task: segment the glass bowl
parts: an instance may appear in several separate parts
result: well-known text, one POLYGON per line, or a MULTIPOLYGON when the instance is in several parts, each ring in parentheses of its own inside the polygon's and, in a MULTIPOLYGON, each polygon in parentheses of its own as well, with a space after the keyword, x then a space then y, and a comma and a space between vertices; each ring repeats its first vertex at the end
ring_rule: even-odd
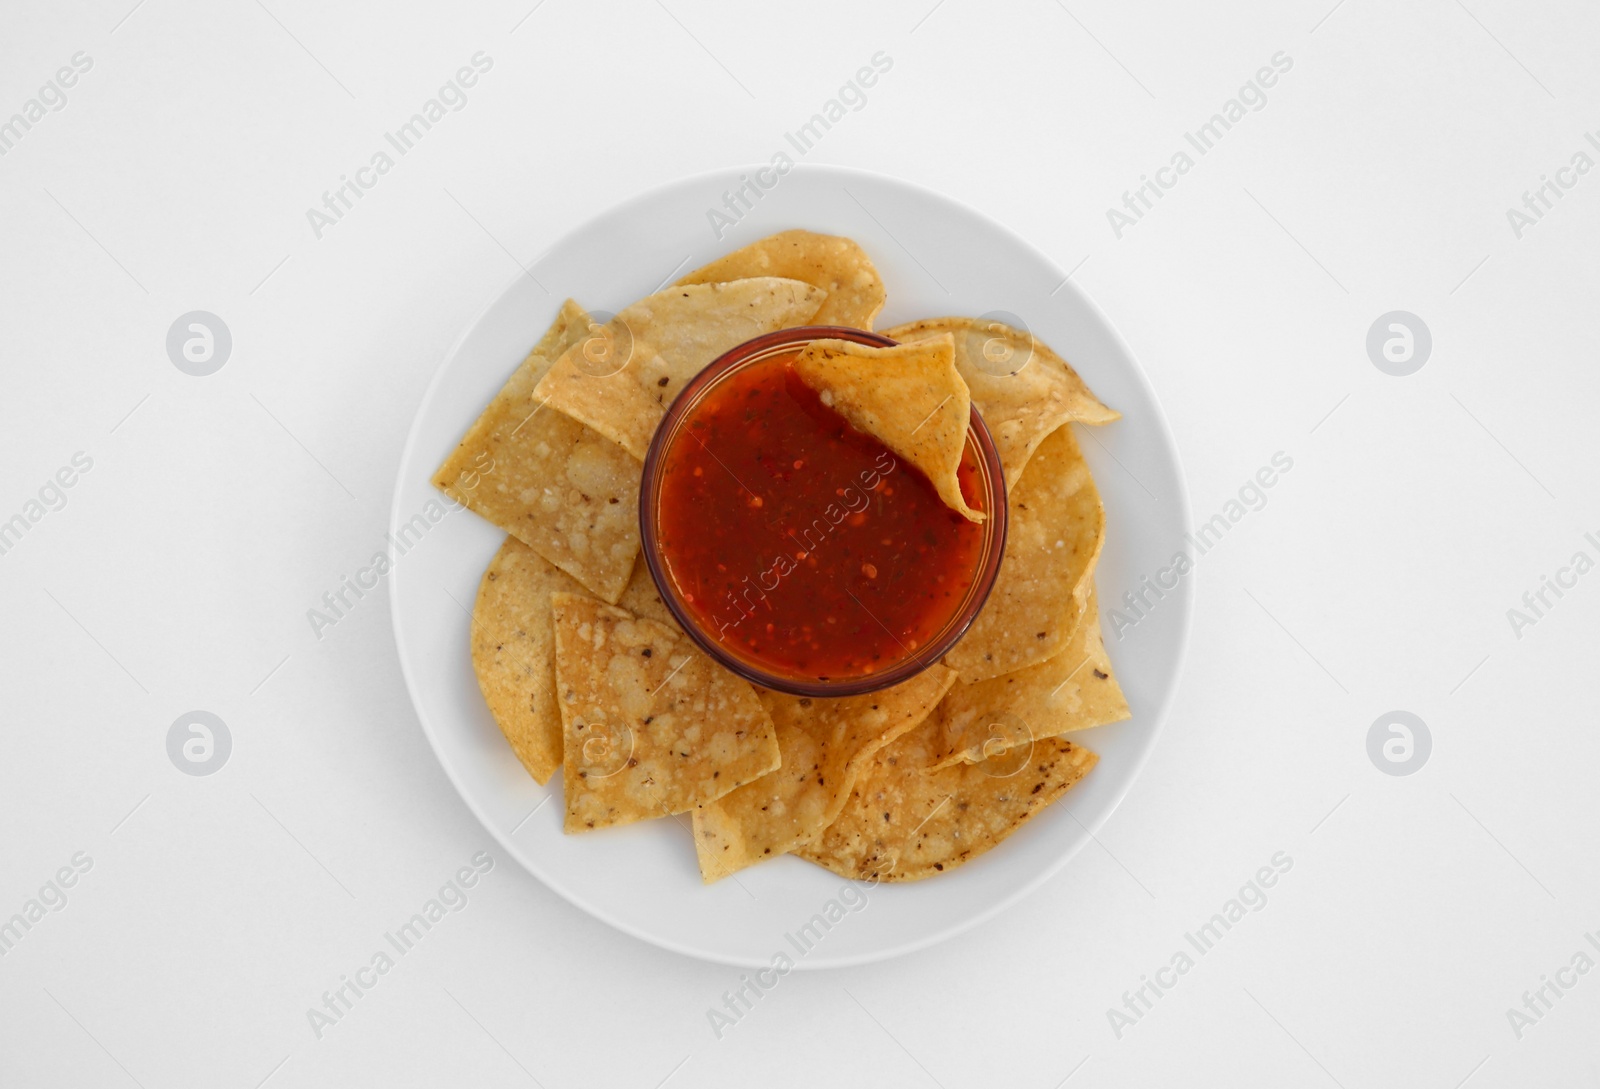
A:
POLYGON ((971 579, 964 594, 930 637, 871 672, 825 677, 799 674, 740 650, 716 638, 685 598, 672 575, 662 547, 661 497, 669 453, 713 389, 744 369, 794 354, 816 339, 836 339, 877 347, 890 347, 898 343, 882 335, 846 327, 810 326, 776 331, 745 342, 717 358, 692 379, 667 411, 646 453, 640 495, 640 527, 643 556, 665 605, 692 640, 715 661, 756 686, 809 697, 840 697, 876 691, 904 681, 938 661, 966 632, 988 598, 999 571, 1006 538, 1007 504, 1002 466, 990 433, 975 407, 971 412, 964 460, 974 468, 977 496, 967 501, 986 515, 971 579))

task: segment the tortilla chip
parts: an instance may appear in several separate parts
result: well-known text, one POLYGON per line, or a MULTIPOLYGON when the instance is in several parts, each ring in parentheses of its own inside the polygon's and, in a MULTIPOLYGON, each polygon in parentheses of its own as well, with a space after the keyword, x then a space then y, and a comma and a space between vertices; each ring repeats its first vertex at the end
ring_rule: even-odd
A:
POLYGON ((432 482, 448 495, 517 538, 605 600, 615 601, 626 583, 639 546, 637 514, 640 467, 622 448, 568 416, 538 405, 532 392, 557 357, 586 337, 591 319, 574 301, 568 299, 554 323, 436 472, 432 482))
POLYGON ((724 352, 760 334, 805 323, 823 302, 826 292, 796 280, 759 276, 730 282, 670 288, 630 305, 583 342, 569 347, 538 383, 533 396, 603 434, 642 462, 666 407, 696 374, 724 352))
POLYGON ((984 681, 956 684, 941 703, 935 716, 940 726, 933 746, 934 769, 958 762, 975 763, 1026 743, 1127 719, 1132 714, 1113 672, 1103 641, 1096 597, 1091 587, 1082 621, 1063 650, 1041 663, 984 681))
POLYGON ((953 672, 937 665, 899 685, 868 695, 831 699, 815 699, 763 691, 760 698, 775 723, 783 764, 778 770, 693 813, 695 846, 703 879, 707 884, 745 867, 789 851, 817 836, 840 812, 859 771, 881 747, 925 720, 955 679, 953 672))
POLYGON ((1120 418, 1120 414, 1100 402, 1068 363, 1037 338, 999 322, 949 316, 895 326, 884 334, 898 341, 911 342, 944 334, 954 335, 956 368, 970 389, 971 400, 991 432, 1004 467, 1007 486, 1012 487, 1043 439, 1069 421, 1100 425, 1120 418))
POLYGON ((849 879, 910 882, 952 869, 990 850, 1082 779, 1098 760, 1094 753, 1059 737, 1035 742, 1025 764, 998 769, 982 764, 959 764, 936 771, 926 770, 928 731, 918 729, 885 749, 857 784, 846 807, 820 837, 795 853, 849 879))
POLYGON ((680 813, 711 801, 779 767, 780 756, 772 722, 751 686, 706 658, 678 630, 582 595, 557 593, 551 599, 555 644, 556 687, 564 731, 565 831, 576 832, 680 813))
POLYGON ((828 292, 828 297, 806 324, 847 326, 871 331, 872 323, 887 298, 884 285, 866 252, 852 239, 800 230, 790 230, 764 238, 694 271, 677 282, 681 285, 723 282, 750 277, 773 276, 802 281, 828 292))
POLYGON ((563 761, 562 723, 555 696, 554 647, 550 600, 552 593, 579 591, 578 583, 514 537, 507 537, 482 577, 472 617, 471 651, 474 670, 488 707, 519 760, 538 783, 546 783, 563 761))
POLYGON ((617 605, 643 619, 653 620, 674 628, 678 628, 677 622, 665 604, 642 555, 636 563, 631 577, 617 605))
POLYGON ((1104 537, 1104 511, 1090 473, 1068 424, 1046 437, 1009 496, 1007 536, 1000 572, 986 604, 962 640, 945 656, 944 663, 958 671, 966 684, 986 680, 1042 662, 1061 652, 1079 626, 1092 585, 1092 574, 1104 537))
POLYGON ((966 385, 953 366, 953 339, 947 335, 898 346, 882 348, 829 339, 813 341, 794 359, 794 370, 808 386, 818 391, 824 403, 842 415, 854 428, 873 436, 928 477, 947 506, 974 522, 982 522, 984 515, 966 505, 957 477, 970 423, 970 401, 966 385))

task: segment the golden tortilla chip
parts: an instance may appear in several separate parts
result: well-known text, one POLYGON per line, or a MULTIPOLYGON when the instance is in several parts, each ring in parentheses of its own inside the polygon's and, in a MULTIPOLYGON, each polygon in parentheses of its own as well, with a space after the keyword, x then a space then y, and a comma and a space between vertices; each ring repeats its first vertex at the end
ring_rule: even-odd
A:
POLYGON ((1120 414, 1100 402, 1068 363, 1037 338, 1000 322, 948 316, 895 326, 884 335, 906 343, 950 333, 954 336, 956 368, 970 389, 971 400, 991 432, 1004 467, 1007 486, 1011 488, 1043 439, 1069 421, 1100 425, 1120 418, 1120 414))
POLYGON ((642 555, 636 563, 631 577, 617 605, 641 618, 653 620, 677 629, 679 625, 665 604, 642 555))
POLYGON ((1094 753, 1059 737, 1033 743, 1027 762, 998 768, 985 764, 958 764, 937 771, 925 770, 928 740, 926 730, 917 730, 884 749, 856 785, 848 804, 821 836, 795 853, 847 878, 910 882, 952 869, 996 846, 1083 778, 1098 760, 1094 753))
POLYGON ((794 360, 794 370, 808 386, 818 391, 824 403, 839 413, 858 430, 873 436, 928 477, 947 506, 974 522, 982 522, 984 514, 966 505, 957 477, 970 423, 970 401, 966 385, 953 364, 953 339, 947 335, 883 349, 839 340, 812 341, 794 360))
POLYGON ((507 537, 482 577, 472 617, 471 651, 474 670, 488 707, 519 760, 538 783, 544 784, 562 763, 563 748, 561 719, 555 696, 554 647, 550 600, 553 593, 579 591, 578 583, 514 537, 507 537))
POLYGON ((582 342, 569 347, 537 384, 535 398, 591 427, 642 461, 665 409, 695 375, 724 352, 756 336, 805 323, 824 301, 826 292, 796 280, 758 276, 731 282, 672 287, 632 304, 582 342))
POLYGON ((554 323, 436 472, 433 483, 453 498, 517 538, 607 601, 615 601, 626 583, 639 546, 637 511, 641 466, 621 447, 566 415, 539 405, 532 395, 537 384, 558 357, 588 336, 590 317, 573 301, 568 299, 554 323))
POLYGON ((1113 672, 1103 641, 1096 597, 1091 587, 1082 621, 1064 649, 1042 663, 972 684, 957 683, 944 698, 935 716, 940 728, 933 740, 934 769, 958 762, 976 763, 1019 745, 1126 719, 1132 714, 1113 672))
POLYGON ((751 686, 706 658, 678 630, 582 595, 556 593, 551 600, 555 645, 556 688, 564 730, 565 831, 576 832, 680 813, 711 801, 779 767, 780 755, 771 720, 751 686))
POLYGON ((847 326, 871 331, 872 323, 887 298, 884 285, 866 252, 852 239, 792 229, 759 240, 694 271, 677 282, 681 285, 723 282, 751 277, 772 276, 802 281, 827 291, 828 297, 806 324, 847 326))
POLYGON ((818 699, 761 691, 761 700, 775 723, 783 764, 778 770, 698 810, 693 815, 695 845, 703 880, 709 883, 745 867, 789 851, 817 836, 840 812, 859 771, 881 747, 924 721, 956 678, 952 672, 937 665, 899 685, 875 693, 835 699, 818 699))
POLYGON ((1069 424, 1047 436, 1009 496, 1007 538, 1000 571, 990 596, 969 631, 943 659, 968 684, 1006 674, 1046 660, 1061 652, 1079 625, 1092 584, 1092 574, 1104 537, 1104 508, 1069 424))

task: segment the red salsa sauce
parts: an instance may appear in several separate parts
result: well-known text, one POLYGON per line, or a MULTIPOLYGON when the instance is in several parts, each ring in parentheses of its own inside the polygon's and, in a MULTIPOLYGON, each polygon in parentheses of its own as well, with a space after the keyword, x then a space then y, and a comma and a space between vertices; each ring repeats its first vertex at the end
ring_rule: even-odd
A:
MULTIPOLYGON (((773 675, 824 680, 871 675, 910 656, 947 626, 976 579, 983 555, 984 529, 948 508, 925 476, 830 408, 792 371, 792 352, 747 365, 707 392, 665 452, 656 519, 659 555, 684 607, 693 614, 703 632, 733 655, 773 675)), ((969 505, 983 510, 985 503, 969 447, 958 476, 969 505)))

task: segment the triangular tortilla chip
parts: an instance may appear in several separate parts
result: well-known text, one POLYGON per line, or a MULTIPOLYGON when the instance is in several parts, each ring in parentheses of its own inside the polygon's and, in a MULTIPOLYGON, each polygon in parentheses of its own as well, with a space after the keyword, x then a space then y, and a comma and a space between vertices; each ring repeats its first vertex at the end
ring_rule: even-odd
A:
POLYGON ((828 297, 806 324, 847 326, 869 331, 886 298, 885 286, 864 250, 852 239, 792 229, 759 240, 698 269, 679 280, 678 284, 698 284, 730 281, 750 277, 773 276, 802 281, 827 291, 828 297))
POLYGON ((772 722, 751 686, 712 662, 675 629, 581 595, 559 593, 552 596, 557 692, 564 732, 565 831, 575 832, 679 813, 707 803, 779 767, 780 756, 772 722))
POLYGON ((958 762, 976 763, 1015 746, 1126 719, 1131 713, 1113 672, 1103 641, 1096 598, 1091 588, 1084 615, 1074 635, 1062 650, 1042 663, 976 683, 957 683, 944 698, 935 716, 940 728, 934 739, 934 769, 958 762))
POLYGON ((472 617, 471 648, 473 667, 488 707, 519 760, 538 783, 544 784, 563 761, 562 723, 555 696, 554 647, 550 600, 553 593, 579 591, 579 584, 515 538, 508 536, 482 577, 472 617))
POLYGON ((675 629, 679 626, 664 602, 642 555, 635 565, 633 573, 617 605, 638 617, 659 622, 675 629))
POLYGON ((862 775, 841 815, 818 838, 795 853, 849 879, 908 882, 948 871, 993 848, 1082 779, 1098 760, 1093 752, 1058 737, 1034 743, 1025 763, 1012 762, 1003 767, 962 763, 936 771, 927 770, 929 731, 917 730, 882 750, 872 766, 862 775))
POLYGON ((724 352, 760 334, 804 324, 824 301, 825 291, 796 280, 759 276, 730 282, 669 288, 630 305, 585 340, 570 347, 538 383, 534 397, 599 431, 642 462, 665 409, 695 375, 724 352))
POLYGON ((637 513, 640 465, 621 447, 566 415, 541 406, 533 397, 534 388, 557 358, 588 335, 590 318, 573 300, 567 300, 556 320, 437 471, 432 483, 461 503, 525 543, 598 596, 614 602, 626 584, 639 544, 637 513))
POLYGON ((969 388, 972 402, 991 432, 1004 467, 1007 486, 1011 488, 1043 439, 1069 421, 1100 425, 1120 418, 1120 414, 1101 403, 1077 374, 1060 356, 1034 336, 996 321, 949 317, 924 320, 895 326, 884 334, 898 341, 911 342, 948 333, 954 335, 956 367, 969 388))
POLYGON ((763 691, 760 696, 776 727, 783 764, 778 770, 698 810, 693 815, 695 845, 703 879, 709 883, 745 867, 789 851, 817 836, 841 811, 857 773, 881 747, 925 720, 955 679, 953 672, 935 665, 907 681, 873 694, 833 699, 808 698, 763 691))
POLYGON ((813 340, 795 359, 792 366, 803 381, 818 392, 824 403, 840 414, 858 430, 871 435, 927 476, 947 506, 974 522, 982 521, 985 516, 967 505, 957 477, 970 423, 970 401, 966 385, 953 364, 953 341, 948 335, 883 349, 839 340, 813 340))
POLYGON ((1069 424, 1052 433, 1041 445, 1009 496, 1007 537, 1000 571, 987 602, 962 640, 945 656, 944 663, 958 671, 964 682, 974 683, 1044 661, 1061 652, 1077 628, 1083 615, 1104 533, 1104 508, 1069 424))

